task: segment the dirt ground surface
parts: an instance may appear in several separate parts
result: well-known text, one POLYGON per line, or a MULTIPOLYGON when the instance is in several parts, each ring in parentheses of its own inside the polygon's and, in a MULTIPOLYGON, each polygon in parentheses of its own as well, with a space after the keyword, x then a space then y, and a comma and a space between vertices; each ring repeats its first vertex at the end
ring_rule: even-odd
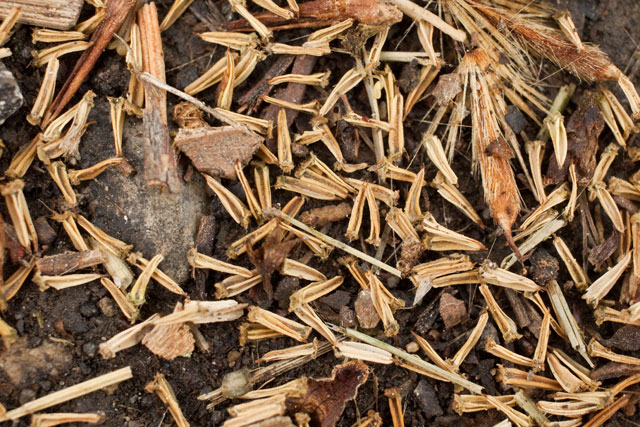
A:
MULTIPOLYGON (((208 410, 196 397, 219 387, 224 374, 242 368, 256 368, 255 360, 267 351, 292 345, 290 340, 281 338, 239 346, 237 322, 203 325, 199 328, 211 348, 169 361, 157 357, 140 344, 106 360, 99 355, 97 345, 130 326, 104 288, 96 282, 59 291, 51 289, 41 292, 34 283, 26 283, 1 315, 6 322, 16 328, 20 339, 8 350, 0 350, 0 401, 8 410, 49 393, 127 365, 131 366, 135 377, 105 391, 99 391, 55 407, 56 412, 103 412, 106 416, 105 426, 160 426, 173 424, 166 407, 156 396, 143 389, 158 371, 167 375, 186 418, 195 426, 220 426, 227 417, 228 402, 208 410)), ((185 254, 193 244, 201 217, 208 214, 216 219, 212 257, 225 260, 227 246, 246 232, 230 219, 218 199, 209 192, 200 174, 194 174, 178 196, 160 194, 145 187, 140 172, 127 178, 114 169, 77 188, 80 201, 76 210, 109 234, 133 245, 148 259, 161 252, 167 257, 160 267, 179 282, 192 299, 213 299, 214 286, 224 275, 210 271, 204 290, 195 285, 185 254)), ((386 425, 392 425, 384 390, 395 386, 402 392, 406 426, 490 426, 505 418, 495 410, 459 416, 451 408, 454 386, 433 380, 395 366, 372 365, 369 380, 360 388, 356 399, 348 403, 338 426, 350 426, 372 409, 380 413, 386 425)), ((411 330, 429 338, 442 358, 452 356, 471 331, 481 311, 475 286, 430 291, 420 305, 396 312, 401 331, 390 343, 402 348, 412 341, 411 330), (445 328, 439 309, 444 292, 467 304, 468 312, 457 326, 445 328)), ((569 9, 583 40, 599 45, 623 71, 640 43, 640 2, 629 0, 561 0, 557 6, 569 9)), ((119 97, 126 92, 130 74, 122 58, 113 51, 105 52, 79 93, 92 89, 97 95, 89 120, 93 122, 82 139, 78 169, 115 155, 107 96, 119 97)), ((205 3, 198 0, 163 36, 168 84, 181 89, 201 74, 225 52, 201 40, 194 33, 210 30, 205 3)), ((461 180, 459 187, 488 225, 486 231, 469 225, 468 220, 444 202, 433 188, 425 189, 430 211, 440 223, 484 243, 492 251, 477 254, 477 262, 487 257, 498 262, 510 252, 495 227, 482 196, 480 178, 470 173, 469 134, 463 134, 453 165, 461 180)), ((31 27, 20 26, 8 44, 14 55, 3 62, 16 77, 25 99, 25 105, 0 128, 0 138, 7 147, 0 160, 0 170, 5 170, 13 154, 35 136, 38 130, 24 120, 37 94, 44 70, 31 67, 31 27)), ((24 192, 33 218, 48 218, 61 204, 60 193, 45 169, 35 162, 27 176, 24 192)), ((596 326, 591 312, 574 289, 565 290, 570 306, 584 331, 616 346, 615 336, 640 337, 640 328, 608 323, 596 326)), ((462 370, 490 394, 502 393, 502 386, 494 380, 497 359, 480 349, 488 337, 499 333, 490 324, 477 347, 464 362, 462 370)), ((360 287, 350 276, 336 293, 320 300, 316 307, 323 319, 339 324, 341 307, 353 308, 360 287)), ((278 385, 303 375, 316 378, 329 376, 340 360, 330 353, 275 379, 270 385, 278 385)), ((590 86, 553 71, 557 69, 544 61, 540 69, 540 86, 550 97, 568 80, 579 85, 568 111, 574 111, 582 91, 590 86)), ((127 117, 123 152, 137 172, 142 168, 141 120, 127 117)), ((170 313, 180 298, 153 284, 141 312, 142 320, 155 313, 170 313)), ((413 153, 429 123, 422 120, 429 101, 420 103, 405 122, 407 152, 413 153)), ((291 293, 300 286, 299 281, 274 275, 275 300, 263 307, 285 314, 291 293)), ((73 249, 59 222, 46 220, 56 233, 43 254, 53 254, 73 249)), ((636 407, 639 397, 634 393, 631 404, 605 424, 611 426, 640 425, 636 407)), ((415 290, 408 280, 395 281, 383 276, 392 293, 411 307, 415 290)), ((576 253, 582 253, 581 221, 576 220, 559 233, 576 253)), ((351 64, 320 58, 313 71, 332 70, 332 76, 340 76, 351 64)), ((334 254, 323 263, 314 257, 309 264, 331 277, 342 268, 334 254)), ((615 175, 625 178, 636 170, 626 156, 619 156, 611 169, 615 175)), ((270 57, 236 92, 243 94, 274 60, 270 57)), ((396 46, 407 27, 406 23, 392 27, 387 46, 396 46)), ((537 338, 525 330, 520 352, 532 354, 537 338)), ((79 56, 73 53, 62 58, 60 75, 66 77, 79 56)), ((346 219, 323 230, 341 239, 346 219)), ((422 149, 410 169, 416 171, 429 162, 422 149)), ((208 90, 197 96, 210 105, 215 105, 215 90, 208 90)), ((369 111, 360 93, 352 101, 356 111, 369 111)), ((617 347, 638 358, 640 344, 617 347)), ((420 50, 417 40, 403 40, 403 50, 420 50)), ((224 16, 231 16, 225 0, 213 1, 224 16)), ((533 138, 538 128, 528 120, 523 131, 533 138)), ((159 16, 163 17, 172 2, 158 1, 159 16)), ((601 149, 614 140, 606 131, 600 141, 601 149)), ((247 293, 235 297, 239 302, 256 303, 247 293)), ((298 260, 306 252, 299 245, 290 257, 298 260)), ((411 70, 394 65, 397 76, 410 74, 411 70)), ((299 117, 293 129, 303 130, 309 126, 299 117)), ((568 273, 561 268, 558 283, 570 280, 568 273)), ((188 159, 180 158, 180 173, 187 171, 188 159)), ((322 89, 312 89, 306 96, 322 97, 322 89)), ((380 326, 367 333, 384 339, 380 326)), ((17 267, 9 262, 5 266, 5 278, 17 267)), ((275 191, 274 201, 287 202, 285 196, 275 191)), ((427 166, 427 179, 432 180, 436 169, 427 166)), ((179 100, 169 94, 169 111, 179 100)), ((566 349, 565 343, 554 338, 551 344, 566 349)), ((246 267, 252 267, 244 256, 238 262, 246 267)), ((241 195, 239 184, 232 184, 231 190, 241 195)), ((286 33, 293 41, 301 30, 286 33)), ((27 426, 27 416, 13 425, 27 426)), ((8 220, 4 201, 0 201, 3 216, 8 220)), ((639 146, 637 138, 628 142, 628 146, 639 146)), ((535 204, 527 192, 524 203, 535 204)), ((320 151, 319 156, 330 160, 329 153, 320 151)), ((495 298, 506 300, 505 294, 498 292, 495 298)), ((638 86, 640 74, 631 77, 638 86)), ((427 253, 421 260, 436 259, 427 253)), ((312 200, 304 209, 316 206, 312 200)), ((87 5, 85 15, 93 9, 87 5)))

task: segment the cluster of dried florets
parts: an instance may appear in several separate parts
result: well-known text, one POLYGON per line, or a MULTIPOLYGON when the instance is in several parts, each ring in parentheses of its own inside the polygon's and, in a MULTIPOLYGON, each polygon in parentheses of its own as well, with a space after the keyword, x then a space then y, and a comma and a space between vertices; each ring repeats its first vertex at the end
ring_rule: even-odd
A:
MULTIPOLYGON (((230 407, 228 426, 245 426, 269 419, 272 425, 292 425, 290 414, 299 425, 335 423, 369 373, 363 362, 396 365, 458 387, 453 406, 460 413, 498 409, 515 425, 580 425, 581 417, 598 412, 588 425, 599 425, 631 400, 623 390, 640 381, 636 374, 607 389, 593 377, 594 357, 634 366, 640 359, 608 350, 595 336, 588 344, 554 275, 509 272, 517 260, 521 265, 549 237, 576 289, 595 311, 596 320, 640 325, 640 218, 633 201, 640 201, 640 176, 605 178, 621 147, 639 129, 640 99, 629 79, 596 47, 582 43, 569 14, 525 1, 441 0, 439 6, 462 30, 409 0, 319 0, 279 4, 271 0, 254 0, 255 7, 238 0, 229 0, 230 8, 242 18, 222 25, 224 31, 200 33, 202 40, 227 48, 217 62, 182 91, 166 85, 162 35, 193 2, 177 0, 160 23, 154 2, 141 6, 134 0, 93 1, 97 13, 70 31, 34 30, 34 42, 61 43, 34 53, 34 66, 46 67, 42 85, 27 120, 43 130, 13 158, 0 188, 7 206, 22 264, 0 287, 0 310, 12 299, 30 274, 41 289, 63 289, 100 279, 128 321, 137 322, 152 280, 183 298, 188 294, 159 268, 162 253, 148 261, 74 211, 79 202, 74 187, 116 165, 124 174, 128 167, 122 148, 126 114, 143 118, 145 130, 144 178, 150 187, 172 192, 183 191, 174 146, 188 157, 227 212, 247 233, 226 248, 230 261, 246 253, 251 269, 191 249, 187 260, 194 270, 211 270, 228 275, 215 284, 216 301, 180 301, 170 315, 155 314, 99 345, 105 359, 140 342, 158 356, 171 360, 208 346, 196 325, 240 319, 247 305, 228 299, 246 292, 257 304, 249 307, 240 331, 240 345, 284 335, 302 344, 266 353, 257 362, 274 362, 251 373, 240 371, 226 375, 219 390, 198 397, 215 405, 229 398, 252 399, 230 407), (380 320, 386 337, 396 336, 402 327, 394 315, 407 304, 384 285, 394 278, 408 278, 415 288, 414 306, 419 305, 432 288, 477 285, 486 305, 464 344, 452 357, 443 359, 424 336, 411 332, 430 362, 354 329, 326 323, 315 303, 349 281, 360 285, 360 297, 376 318, 364 328, 375 328, 380 320), (116 155, 83 170, 67 169, 79 158, 79 147, 96 94, 88 90, 74 107, 64 110, 106 47, 116 48, 132 72, 127 94, 109 100, 116 155), (461 190, 452 162, 459 139, 469 139, 473 171, 478 171, 486 205, 514 253, 499 264, 489 261, 485 244, 439 222, 424 201, 428 185, 483 231, 487 225, 461 190), (51 218, 60 222, 77 252, 43 257, 23 191, 23 178, 36 157, 46 166, 67 207, 51 218), (589 83, 617 82, 627 98, 631 114, 605 86, 586 94, 567 123, 562 114, 575 87, 561 89, 553 104, 535 87, 529 54, 544 57, 589 83), (483 350, 503 361, 495 375, 513 394, 490 396, 464 374, 463 363, 479 342, 491 317, 501 336, 483 340, 483 350), (339 357, 360 360, 337 366, 329 379, 302 378, 271 389, 252 390, 254 386, 331 351, 339 357), (412 165, 418 154, 407 151, 405 122, 425 99, 431 100, 430 123, 417 145, 436 169, 412 165), (298 321, 268 309, 274 296, 273 274, 310 282, 290 295, 289 310, 298 321), (388 41, 390 29, 406 16, 413 20, 422 52, 395 51, 388 41), (436 29, 467 50, 452 74, 440 74, 445 52, 437 52, 432 41, 436 29), (578 208, 586 237, 582 266, 558 232, 573 221, 578 208), (515 132, 507 121, 507 101, 542 127, 533 142, 515 132), (318 57, 350 54, 352 66, 340 76, 314 69, 318 57), (308 264, 313 256, 324 262, 335 249, 349 254, 339 260, 345 274, 329 276, 308 264), (85 51, 57 95, 55 89, 61 55, 85 51), (414 82, 402 90, 390 62, 414 63, 420 67, 414 82), (236 94, 261 62, 276 56, 270 69, 242 97, 236 94), (311 27, 300 46, 279 42, 275 31, 311 27), (525 327, 532 331, 538 342, 529 356, 514 351, 525 327), (168 127, 167 92, 186 100, 172 111, 179 130, 173 139, 168 127), (549 345, 552 332, 587 363, 587 368, 566 352, 549 345), (524 191, 538 202, 517 229, 524 191), (215 109, 193 97, 216 84, 215 109), (606 123, 615 141, 598 154, 598 138, 606 123), (619 304, 604 299, 624 276, 619 304), (547 176, 543 176, 544 151, 550 139, 553 151, 547 176), (507 295, 515 321, 494 294, 501 288, 507 295), (332 237, 326 226, 347 219, 343 233, 332 237), (587 275, 586 250, 591 245, 588 260, 601 275, 592 282, 587 275), (309 127, 293 132, 296 116, 305 114, 309 127), (244 195, 231 191, 222 180, 238 180, 244 195), (359 113, 351 106, 355 99, 368 103, 368 113, 359 113), (526 390, 540 390, 548 400, 531 401, 526 390), (519 185, 511 159, 517 159, 525 186, 519 185), (394 267, 382 258, 392 250, 399 253, 394 267), (282 207, 273 202, 272 193, 289 201, 282 207), (211 127, 202 112, 224 125, 211 127), (588 203, 598 200, 595 221, 588 203), (300 212, 309 199, 317 207, 300 212), (525 138, 526 163, 518 136, 525 138), (135 281, 129 264, 141 270, 135 281), (603 239, 608 226, 615 238, 603 239), (361 233, 368 217, 368 238, 361 233), (361 142, 372 152, 362 156, 361 142), (360 241, 360 250, 344 242, 360 241), (449 252, 434 260, 431 252, 449 252), (545 186, 557 184, 548 195, 545 186), (91 267, 92 273, 73 273, 91 267)), ((130 378, 130 370, 99 377, 1 414, 0 419, 17 419, 87 392, 130 378)), ((158 393, 179 426, 188 425, 169 383, 160 372, 145 390, 158 393)), ((402 393, 395 388, 386 390, 393 426, 403 426, 402 393)), ((0 27, 0 46, 6 41, 21 12, 14 8, 0 27)), ((6 347, 16 339, 16 331, 0 318, 0 334, 6 347)), ((380 415, 372 411, 358 425, 379 425, 380 415)), ((95 414, 73 420, 99 421, 95 414)), ((640 159, 631 147, 632 162, 640 159)))

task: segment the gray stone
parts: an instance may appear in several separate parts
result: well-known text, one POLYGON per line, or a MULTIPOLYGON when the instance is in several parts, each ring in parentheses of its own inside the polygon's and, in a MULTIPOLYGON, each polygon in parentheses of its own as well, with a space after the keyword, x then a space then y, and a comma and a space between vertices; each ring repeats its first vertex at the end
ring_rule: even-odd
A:
POLYGON ((426 379, 422 379, 414 390, 414 394, 420 407, 428 418, 439 416, 443 414, 443 411, 439 404, 437 396, 431 384, 426 379))
POLYGON ((359 293, 355 302, 355 312, 359 325, 364 329, 371 329, 376 327, 380 320, 379 316, 375 309, 370 292, 362 289, 359 293))
POLYGON ((4 123, 6 119, 16 112, 23 104, 24 99, 16 80, 12 73, 8 70, 4 64, 0 63, 0 125, 4 123))
MULTIPOLYGON (((189 277, 190 269, 187 260, 187 251, 193 246, 200 218, 206 213, 206 208, 210 198, 206 192, 206 185, 199 174, 194 174, 189 182, 182 185, 182 191, 176 194, 161 191, 146 186, 143 170, 143 132, 142 123, 138 120, 127 120, 124 130, 123 145, 124 154, 136 172, 126 177, 115 169, 107 171, 88 185, 92 200, 96 200, 94 214, 90 219, 93 223, 107 233, 127 243, 134 245, 134 251, 140 251, 147 260, 158 254, 162 254, 164 259, 159 268, 179 283, 186 281, 189 277)), ((85 136, 83 145, 90 143, 85 136)), ((179 170, 180 177, 183 171, 179 170)))

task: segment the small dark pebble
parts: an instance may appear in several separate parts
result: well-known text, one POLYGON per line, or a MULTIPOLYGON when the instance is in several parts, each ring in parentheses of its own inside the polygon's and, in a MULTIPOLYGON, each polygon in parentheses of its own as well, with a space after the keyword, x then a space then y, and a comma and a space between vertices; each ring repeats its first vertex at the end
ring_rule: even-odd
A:
POLYGON ((278 303, 278 307, 281 309, 288 309, 290 301, 289 300, 292 293, 299 289, 300 285, 300 279, 288 276, 281 279, 278 283, 275 289, 274 294, 274 298, 278 303))
POLYGON ((443 411, 439 404, 438 399, 434 390, 430 383, 426 380, 422 379, 414 390, 414 394, 420 407, 428 418, 442 415, 443 411))
POLYGON ((518 134, 526 128, 527 124, 527 120, 520 110, 516 106, 509 105, 507 108, 507 113, 505 116, 507 123, 512 129, 514 133, 518 134))
POLYGON ((340 309, 339 317, 340 319, 340 326, 350 328, 356 327, 356 319, 354 311, 349 308, 345 306, 340 309))
POLYGON ((47 392, 52 389, 52 384, 50 381, 46 380, 45 380, 38 383, 42 392, 47 392))
POLYGON ((36 398, 36 392, 31 389, 22 389, 19 395, 19 402, 20 404, 24 404, 33 400, 36 398))
POLYGON ((81 305, 80 309, 80 313, 85 317, 90 318, 95 316, 98 315, 99 311, 95 304, 91 303, 85 303, 81 305))
POLYGON ((70 311, 63 320, 64 327, 66 331, 72 334, 81 334, 86 333, 89 329, 88 325, 85 321, 80 314, 74 311, 70 311))
POLYGON ((337 290, 324 297, 321 298, 320 301, 335 310, 338 311, 349 304, 351 298, 350 293, 342 290, 337 290))
POLYGON ((143 408, 150 408, 153 404, 153 399, 150 395, 146 394, 142 396, 142 397, 140 400, 140 406, 143 408))
POLYGON ((24 334, 24 321, 23 319, 19 319, 16 323, 16 328, 20 336, 24 334))
POLYGON ((97 345, 94 343, 89 342, 91 343, 86 343, 82 346, 82 350, 84 354, 92 358, 95 354, 97 349, 97 345))
POLYGON ((618 329, 610 339, 604 340, 601 341, 603 345, 622 351, 636 351, 640 350, 640 327, 633 325, 624 325, 618 329))
POLYGON ((45 216, 37 218, 34 222, 34 224, 39 243, 43 246, 50 246, 55 240, 57 236, 57 232, 50 226, 45 216))
POLYGON ((539 247, 530 257, 530 261, 532 265, 531 273, 534 281, 540 284, 544 284, 551 280, 555 280, 557 278, 559 269, 559 261, 547 251, 539 247))

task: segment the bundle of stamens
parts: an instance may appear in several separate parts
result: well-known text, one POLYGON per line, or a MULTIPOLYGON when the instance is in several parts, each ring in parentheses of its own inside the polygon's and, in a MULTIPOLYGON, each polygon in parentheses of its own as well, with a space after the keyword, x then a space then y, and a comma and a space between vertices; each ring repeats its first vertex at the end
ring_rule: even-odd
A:
POLYGON ((483 50, 477 49, 467 54, 462 58, 458 71, 464 84, 464 90, 458 102, 464 103, 463 98, 466 94, 467 87, 470 91, 472 116, 472 150, 474 162, 474 169, 480 168, 485 198, 495 221, 502 229, 507 241, 517 256, 521 258, 520 252, 513 240, 511 233, 512 227, 520 211, 520 197, 513 170, 510 163, 510 159, 513 155, 512 150, 506 141, 498 123, 498 115, 501 109, 495 105, 501 95, 498 92, 499 81, 489 71, 492 62, 489 57, 483 50))
POLYGON ((607 57, 599 48, 592 45, 582 45, 582 49, 577 49, 575 43, 564 36, 561 31, 542 21, 521 14, 518 6, 513 5, 497 6, 484 0, 464 0, 469 4, 484 15, 493 26, 505 28, 510 34, 519 40, 521 45, 531 50, 538 55, 548 58, 560 67, 569 71, 581 79, 591 83, 597 82, 614 81, 618 83, 628 99, 635 121, 640 117, 640 98, 632 83, 607 57))

